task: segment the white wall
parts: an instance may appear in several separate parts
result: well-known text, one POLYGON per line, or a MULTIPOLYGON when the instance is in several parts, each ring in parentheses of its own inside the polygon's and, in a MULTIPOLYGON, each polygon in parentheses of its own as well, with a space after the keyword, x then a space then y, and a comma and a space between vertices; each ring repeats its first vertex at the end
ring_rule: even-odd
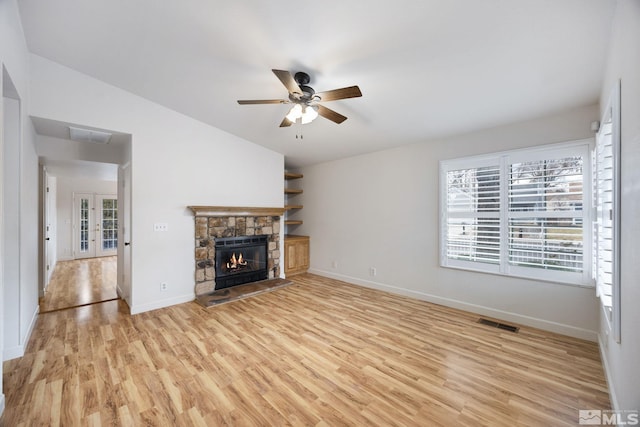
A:
MULTIPOLYGON (((29 74, 29 57, 20 22, 16 0, 0 0, 0 62, 10 77, 20 102, 19 121, 19 146, 17 150, 21 158, 17 180, 20 184, 19 208, 20 212, 20 227, 18 231, 20 262, 19 266, 20 276, 17 294, 6 295, 4 283, 0 283, 0 289, 5 307, 9 303, 18 310, 11 313, 3 311, 0 317, 0 330, 17 332, 17 343, 11 341, 9 349, 5 343, 4 331, 0 350, 5 358, 20 356, 23 352, 36 319, 38 307, 38 235, 40 227, 38 221, 38 164, 35 152, 35 137, 32 125, 27 115, 29 98, 28 82, 29 74)), ((14 188, 18 185, 16 181, 6 182, 2 178, 2 192, 9 188, 14 188)), ((0 410, 4 410, 4 395, 0 395, 0 410)), ((0 235, 4 239, 6 229, 3 224, 0 235)), ((11 144, 3 139, 2 144, 11 144)))
POLYGON ((73 253, 73 232, 72 228, 73 220, 73 193, 79 193, 110 194, 117 195, 117 181, 106 181, 74 176, 58 176, 57 181, 57 256, 59 260, 69 260, 74 258, 73 253))
MULTIPOLYGON (((20 299, 20 185, 5 185, 3 189, 3 222, 4 230, 2 234, 2 241, 4 257, 3 262, 2 278, 4 285, 3 303, 6 318, 17 320, 20 315, 20 307, 18 303, 20 299)), ((18 184, 20 180, 20 155, 19 148, 20 128, 20 101, 3 97, 3 139, 4 143, 3 158, 3 173, 2 178, 5 183, 11 182, 18 184)), ((8 323, 4 335, 5 355, 19 352, 20 342, 20 329, 8 323)))
POLYGON ((39 190, 40 186, 38 157, 35 147, 35 131, 31 123, 26 117, 27 105, 26 101, 23 105, 23 117, 21 154, 20 213, 20 331, 20 345, 21 349, 19 356, 23 355, 30 335, 35 325, 39 309, 38 299, 39 295, 39 273, 40 267, 38 263, 42 230, 39 212, 39 190))
POLYGON ((302 168, 304 193, 300 196, 304 208, 298 214, 305 220, 295 233, 311 235, 311 272, 363 285, 386 290, 503 319, 589 339, 595 340, 598 318, 594 289, 443 268, 439 267, 439 223, 438 188, 439 160, 544 144, 592 137, 590 122, 598 118, 598 108, 594 105, 544 118, 437 141, 432 141, 302 168), (369 275, 369 267, 375 267, 377 271, 375 278, 369 275), (334 260, 338 262, 338 268, 331 268, 334 260))
POLYGON ((601 95, 601 107, 604 108, 616 81, 621 79, 621 219, 621 340, 619 344, 606 334, 608 327, 603 316, 600 320, 600 339, 614 407, 623 410, 640 410, 640 265, 638 259, 640 236, 640 48, 640 3, 636 0, 618 0, 613 25, 613 33, 610 45, 610 56, 601 95))
POLYGON ((38 159, 35 153, 33 128, 29 125, 23 126, 21 115, 22 103, 15 99, 3 98, 4 120, 3 179, 5 183, 3 190, 3 220, 4 270, 3 268, 5 318, 7 322, 4 337, 3 359, 10 359, 21 356, 36 319, 38 307, 38 283, 39 275, 38 260, 40 231, 38 193, 38 159))
POLYGON ((131 311, 136 313, 194 299, 194 220, 188 205, 283 207, 283 159, 282 155, 234 136, 38 56, 31 55, 31 114, 38 117, 117 131, 132 135, 131 152, 132 196, 132 224, 131 228, 132 276, 131 311), (154 222, 168 222, 169 232, 153 232, 154 222), (160 292, 160 282, 169 283, 168 291, 160 292), (239 166, 233 162, 240 155, 243 161, 239 166), (231 178, 236 186, 226 185, 231 178))

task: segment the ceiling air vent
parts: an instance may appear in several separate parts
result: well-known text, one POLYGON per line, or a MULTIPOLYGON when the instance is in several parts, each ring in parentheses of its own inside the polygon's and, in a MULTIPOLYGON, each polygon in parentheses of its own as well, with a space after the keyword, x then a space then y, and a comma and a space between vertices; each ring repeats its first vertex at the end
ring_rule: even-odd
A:
POLYGON ((75 141, 82 142, 89 142, 94 143, 105 144, 109 142, 112 136, 111 133, 94 130, 85 129, 73 127, 70 126, 69 129, 70 135, 70 139, 75 141))

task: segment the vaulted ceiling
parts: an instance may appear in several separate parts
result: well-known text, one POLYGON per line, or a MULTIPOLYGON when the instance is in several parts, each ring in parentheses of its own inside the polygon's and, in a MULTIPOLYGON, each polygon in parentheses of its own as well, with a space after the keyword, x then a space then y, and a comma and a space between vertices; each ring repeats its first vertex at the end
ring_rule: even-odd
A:
POLYGON ((364 2, 330 0, 289 2, 256 0, 231 1, 83 0, 19 0, 22 21, 30 51, 285 155, 287 166, 296 167, 505 124, 597 102, 604 70, 614 2, 601 0, 375 0, 364 2), (320 117, 310 124, 279 128, 289 105, 238 105, 236 100, 286 98, 288 92, 270 70, 306 71, 316 92, 358 84, 364 96, 324 104, 349 118, 340 125, 320 117))

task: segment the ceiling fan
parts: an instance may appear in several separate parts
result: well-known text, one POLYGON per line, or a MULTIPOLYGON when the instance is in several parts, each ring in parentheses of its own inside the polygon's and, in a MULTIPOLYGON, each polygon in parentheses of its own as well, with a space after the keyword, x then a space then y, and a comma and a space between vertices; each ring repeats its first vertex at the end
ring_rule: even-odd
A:
POLYGON ((280 127, 289 127, 299 119, 302 124, 310 123, 319 115, 338 124, 344 122, 347 117, 318 103, 363 96, 358 86, 353 86, 321 92, 316 93, 314 89, 309 86, 310 78, 308 74, 303 72, 298 72, 293 75, 288 71, 273 69, 273 72, 283 84, 289 92, 288 99, 252 100, 238 100, 237 102, 242 105, 259 104, 294 104, 290 111, 281 122, 280 127))

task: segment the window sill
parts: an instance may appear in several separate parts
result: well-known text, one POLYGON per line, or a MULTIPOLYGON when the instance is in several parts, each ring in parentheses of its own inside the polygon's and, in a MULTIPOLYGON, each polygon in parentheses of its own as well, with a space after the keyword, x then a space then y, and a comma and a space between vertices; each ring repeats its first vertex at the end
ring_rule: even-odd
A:
POLYGON ((497 271, 489 271, 484 269, 474 268, 473 266, 459 265, 450 265, 440 264, 440 267, 449 269, 466 271, 510 278, 535 281, 549 283, 566 286, 591 289, 595 289, 595 283, 586 283, 564 280, 556 278, 545 277, 538 275, 528 275, 509 273, 504 273, 497 271))

